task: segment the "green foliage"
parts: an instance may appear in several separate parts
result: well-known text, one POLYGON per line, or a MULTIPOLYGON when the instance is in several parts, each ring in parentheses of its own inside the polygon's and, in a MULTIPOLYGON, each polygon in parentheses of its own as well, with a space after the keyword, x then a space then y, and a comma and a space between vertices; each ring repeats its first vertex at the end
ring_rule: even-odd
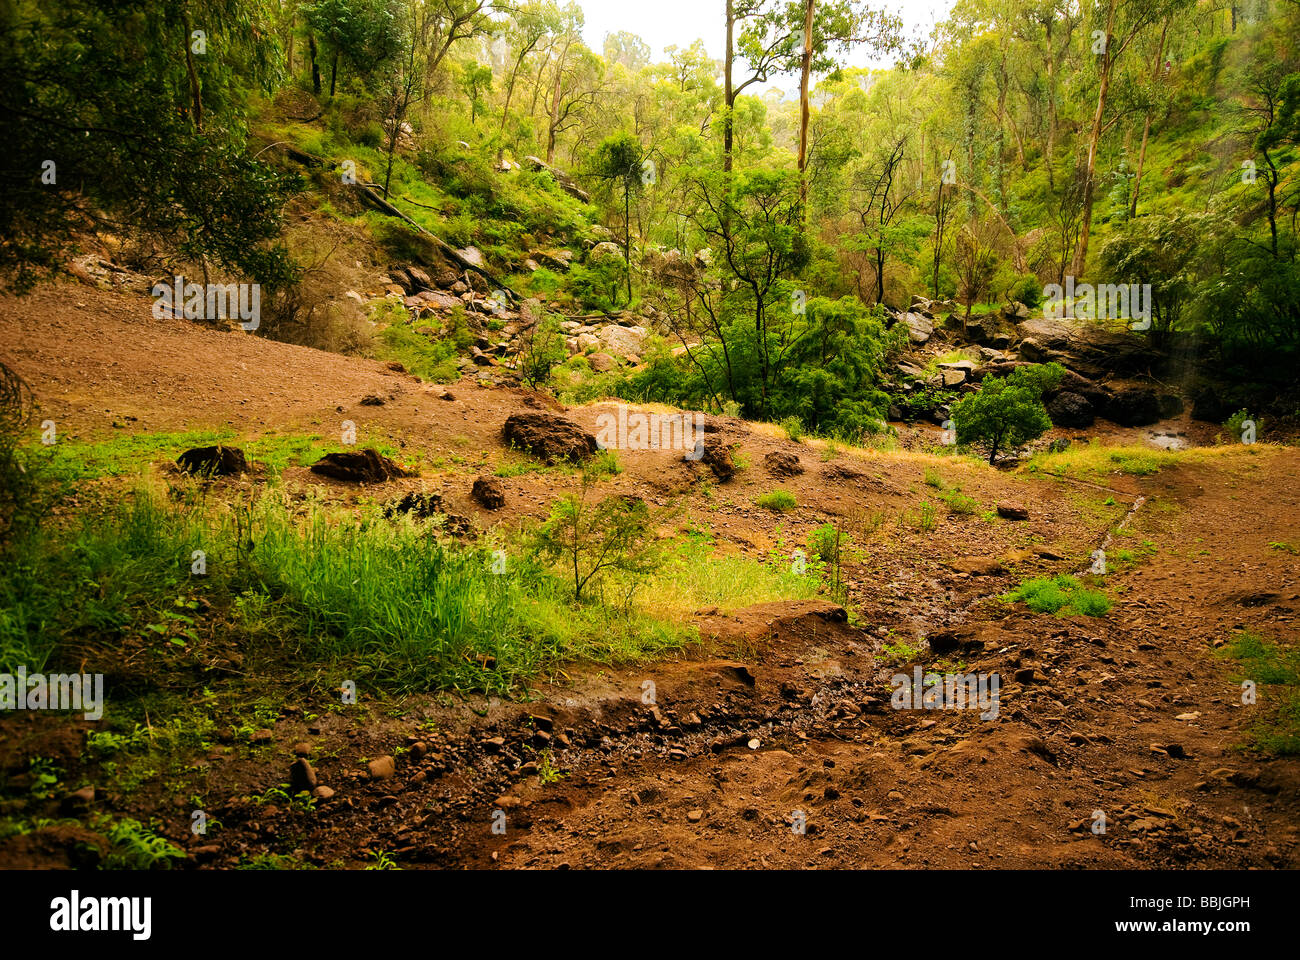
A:
POLYGON ((784 490, 775 490, 757 497, 755 502, 760 507, 776 512, 786 512, 796 507, 797 503, 795 496, 784 490))
POLYGON ((0 115, 0 136, 9 147, 0 163, 0 178, 8 185, 0 205, 0 267, 23 287, 61 263, 72 232, 85 227, 92 209, 114 223, 129 222, 134 236, 167 244, 192 259, 209 258, 214 264, 275 289, 293 280, 296 271, 278 238, 284 205, 298 182, 249 150, 244 111, 246 83, 268 88, 278 79, 280 54, 264 21, 264 7, 250 2, 209 3, 185 10, 133 0, 74 0, 54 6, 32 3, 10 4, 0 19, 0 70, 9 81, 0 115), (191 18, 200 19, 207 37, 205 54, 191 54, 191 18), (191 84, 188 69, 194 69, 200 95, 191 84), (55 181, 41 182, 47 168, 55 181))
POLYGON ((1256 723, 1251 730, 1251 746, 1267 754, 1282 756, 1300 755, 1300 652, 1294 645, 1271 639, 1254 630, 1243 630, 1236 633, 1220 653, 1237 661, 1242 669, 1234 679, 1241 681, 1248 680, 1265 689, 1259 692, 1273 702, 1266 718, 1256 723))
POLYGON ((1087 616, 1098 617, 1104 616, 1111 609, 1112 603, 1103 591, 1088 589, 1073 577, 1066 574, 1048 578, 1036 578, 1028 580, 1012 591, 999 598, 1005 602, 1024 602, 1033 612, 1048 613, 1076 612, 1087 616))
POLYGON ((1052 426, 1042 399, 1044 393, 1054 388, 1063 374, 1063 369, 1057 364, 1018 367, 1006 378, 986 378, 979 392, 968 396, 952 407, 952 418, 956 427, 958 442, 962 444, 982 444, 989 449, 989 463, 994 465, 999 451, 1008 447, 1014 449, 1040 436, 1052 426))

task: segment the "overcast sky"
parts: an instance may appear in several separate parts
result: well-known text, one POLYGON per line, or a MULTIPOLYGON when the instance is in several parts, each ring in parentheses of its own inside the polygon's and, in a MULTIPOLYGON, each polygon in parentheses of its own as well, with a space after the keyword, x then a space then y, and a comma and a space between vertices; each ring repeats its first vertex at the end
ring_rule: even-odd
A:
MULTIPOLYGON (((725 41, 725 0, 577 0, 585 14, 585 38, 588 45, 598 52, 602 51, 605 34, 624 30, 637 34, 651 46, 655 61, 665 60, 664 49, 668 46, 688 47, 696 39, 702 39, 710 55, 721 60, 725 41)), ((954 0, 879 0, 873 5, 901 14, 908 36, 918 32, 927 36, 934 24, 945 17, 954 0)), ((888 62, 873 64, 865 51, 857 51, 849 61, 858 66, 876 65, 887 66, 888 62)), ((773 85, 786 89, 798 81, 780 78, 773 85)))

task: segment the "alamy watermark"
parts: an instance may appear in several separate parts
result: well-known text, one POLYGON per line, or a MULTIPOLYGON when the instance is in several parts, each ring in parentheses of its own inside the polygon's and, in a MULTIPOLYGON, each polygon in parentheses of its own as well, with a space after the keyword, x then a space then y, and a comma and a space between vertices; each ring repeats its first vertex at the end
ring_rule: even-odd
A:
POLYGON ((607 412, 597 415, 596 445, 601 449, 654 450, 664 449, 684 451, 687 459, 700 460, 704 453, 704 415, 697 413, 666 414, 630 412, 628 406, 620 405, 616 414, 607 412))
POLYGON ((205 284, 186 283, 183 276, 175 276, 171 285, 159 281, 150 291, 154 298, 153 315, 156 319, 179 317, 192 320, 240 319, 243 330, 253 332, 260 326, 261 289, 258 283, 205 284))
POLYGON ((1151 328, 1152 301, 1150 284, 1075 284, 1074 276, 1066 276, 1064 286, 1050 283, 1044 287, 1043 315, 1048 319, 1071 317, 1082 319, 1121 319, 1134 321, 1129 326, 1135 331, 1145 331, 1151 328))
POLYGON ((27 673, 26 666, 20 666, 16 674, 0 673, 0 710, 57 710, 82 711, 85 720, 100 720, 103 715, 103 675, 27 673))

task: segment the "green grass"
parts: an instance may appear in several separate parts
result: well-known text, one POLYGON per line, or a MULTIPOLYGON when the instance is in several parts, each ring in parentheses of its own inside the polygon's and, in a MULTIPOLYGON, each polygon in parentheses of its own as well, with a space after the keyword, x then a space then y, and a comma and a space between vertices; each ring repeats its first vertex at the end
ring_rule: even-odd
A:
POLYGON ((1104 616, 1112 608, 1112 602, 1103 591, 1089 589, 1068 574, 1049 578, 1044 577, 1027 580, 1014 590, 999 598, 1005 602, 1024 602, 1032 611, 1040 613, 1066 614, 1072 612, 1094 617, 1104 616))
POLYGON ((757 497, 755 502, 760 507, 776 512, 786 512, 796 507, 797 503, 796 498, 786 490, 776 490, 757 497))
POLYGON ((1244 630, 1235 634, 1230 642, 1219 653, 1236 660, 1242 669, 1233 678, 1239 681, 1250 680, 1260 687, 1270 687, 1269 698, 1277 703, 1277 709, 1252 726, 1250 733, 1250 745, 1263 752, 1274 755, 1300 755, 1300 649, 1282 644, 1251 630, 1244 630))
MULTIPOLYGON (((61 440, 52 447, 32 447, 36 463, 51 484, 68 484, 90 480, 142 476, 152 464, 172 464, 180 454, 191 448, 218 445, 240 447, 252 463, 265 465, 277 473, 289 466, 308 466, 327 454, 346 449, 338 439, 328 441, 319 434, 268 434, 256 439, 246 440, 229 430, 124 434, 97 441, 61 440)), ((399 451, 392 445, 373 445, 386 456, 395 457, 399 451)))
POLYGON ((159 461, 174 461, 179 454, 190 448, 233 443, 236 435, 233 431, 192 431, 175 433, 159 433, 117 434, 105 440, 87 441, 64 439, 49 447, 33 448, 39 462, 46 468, 49 479, 55 482, 70 482, 138 475, 150 464, 159 461))
MULTIPOLYGON (((87 643, 103 659, 128 642, 143 667, 229 631, 245 646, 261 641, 284 651, 275 657, 310 671, 324 688, 350 678, 362 689, 394 691, 452 689, 511 694, 570 660, 625 664, 678 649, 698 638, 687 621, 700 606, 740 607, 767 600, 814 597, 820 580, 744 558, 714 557, 709 543, 691 539, 662 570, 624 582, 612 577, 596 595, 609 602, 572 603, 572 590, 525 554, 509 554, 504 575, 492 572, 495 555, 488 546, 466 547, 435 540, 435 525, 410 520, 383 521, 375 504, 356 513, 311 502, 294 505, 274 486, 254 503, 207 511, 195 502, 174 503, 141 491, 133 499, 75 527, 47 528, 13 555, 0 571, 0 671, 78 663, 87 643), (190 576, 191 553, 206 551, 207 577, 190 576)), ((140 754, 142 732, 129 726, 98 731, 88 750, 104 760, 140 754)), ((211 731, 186 729, 175 734, 201 740, 211 731)), ((149 743, 161 734, 155 717, 149 743)))

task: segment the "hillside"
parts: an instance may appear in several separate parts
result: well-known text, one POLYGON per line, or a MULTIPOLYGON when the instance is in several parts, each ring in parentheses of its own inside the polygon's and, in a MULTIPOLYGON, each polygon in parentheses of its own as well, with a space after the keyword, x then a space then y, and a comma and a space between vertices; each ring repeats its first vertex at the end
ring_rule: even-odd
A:
MULTIPOLYGON (((356 672, 339 662, 320 673, 283 655, 282 638, 248 631, 214 579, 184 587, 196 633, 168 654, 129 626, 117 645, 82 647, 83 669, 111 675, 108 728, 74 718, 53 727, 21 714, 3 718, 9 790, 22 789, 24 756, 58 772, 57 790, 10 809, 27 818, 83 784, 92 786, 96 815, 151 824, 197 865, 361 865, 381 854, 404 866, 1021 866, 1295 866, 1295 765, 1237 751, 1259 721, 1233 694, 1237 663, 1221 653, 1234 629, 1290 638, 1300 597, 1293 558, 1272 542, 1295 514, 1299 463, 1292 448, 1239 446, 1151 456, 1150 472, 1108 455, 1048 455, 1034 469, 1005 474, 946 456, 797 444, 759 424, 727 419, 717 424, 744 468, 722 483, 670 451, 619 451, 620 473, 599 481, 600 492, 682 503, 683 513, 658 534, 675 551, 707 554, 688 580, 649 582, 632 593, 633 617, 665 616, 699 637, 657 653, 554 664, 516 689, 528 702, 409 692, 398 698, 362 680, 356 706, 343 706, 328 680, 356 672), (962 711, 922 718, 889 710, 888 677, 915 664, 1004 676, 996 723, 962 711), (1105 540, 1121 544, 1104 589, 1115 605, 1102 616, 1053 616, 995 599, 1026 579, 1078 571, 1105 540), (845 530, 842 597, 755 576, 827 522, 845 530), (221 826, 214 836, 195 837, 167 798, 196 796, 221 826), (306 758, 322 791, 305 805, 277 791, 294 781, 295 753, 306 758), (776 487, 791 491, 798 505, 778 518, 753 502, 776 487), (801 474, 780 477, 767 464, 773 453, 797 458, 801 474), (1030 505, 1027 520, 1001 519, 995 508, 1010 501, 1030 505), (795 809, 804 812, 809 834, 794 841, 785 825, 795 809), (745 585, 714 583, 725 558, 751 565, 725 567, 745 585), (942 504, 956 490, 975 501, 967 514, 942 504), (1089 831, 1096 808, 1113 824, 1103 837, 1089 831), (505 810, 508 833, 492 834, 492 811, 505 810), (919 520, 925 503, 939 507, 930 529, 919 520), (155 738, 131 733, 151 715, 155 738), (642 702, 645 680, 654 681, 656 703, 642 702), (393 773, 366 761, 393 756, 393 773)), ((255 452, 333 446, 328 437, 345 418, 356 422, 361 443, 389 449, 418 476, 363 487, 319 478, 289 458, 276 480, 255 472, 203 488, 207 502, 233 504, 262 491, 352 514, 414 492, 439 494, 448 513, 469 517, 470 537, 489 542, 546 513, 577 477, 562 467, 515 473, 500 431, 510 413, 553 409, 591 430, 604 403, 565 408, 533 392, 461 381, 442 388, 366 361, 151 317, 147 298, 70 286, 4 304, 1 337, 25 344, 12 358, 62 432, 78 511, 110 517, 117 497, 152 488, 188 500, 194 488, 170 464, 187 447, 217 438, 255 452), (498 473, 505 506, 488 511, 469 496, 473 479, 498 473), (17 336, 39 325, 40 341, 17 336)), ((108 851, 92 825, 34 827, 3 841, 7 864, 43 864, 73 856, 68 838, 108 851)))

